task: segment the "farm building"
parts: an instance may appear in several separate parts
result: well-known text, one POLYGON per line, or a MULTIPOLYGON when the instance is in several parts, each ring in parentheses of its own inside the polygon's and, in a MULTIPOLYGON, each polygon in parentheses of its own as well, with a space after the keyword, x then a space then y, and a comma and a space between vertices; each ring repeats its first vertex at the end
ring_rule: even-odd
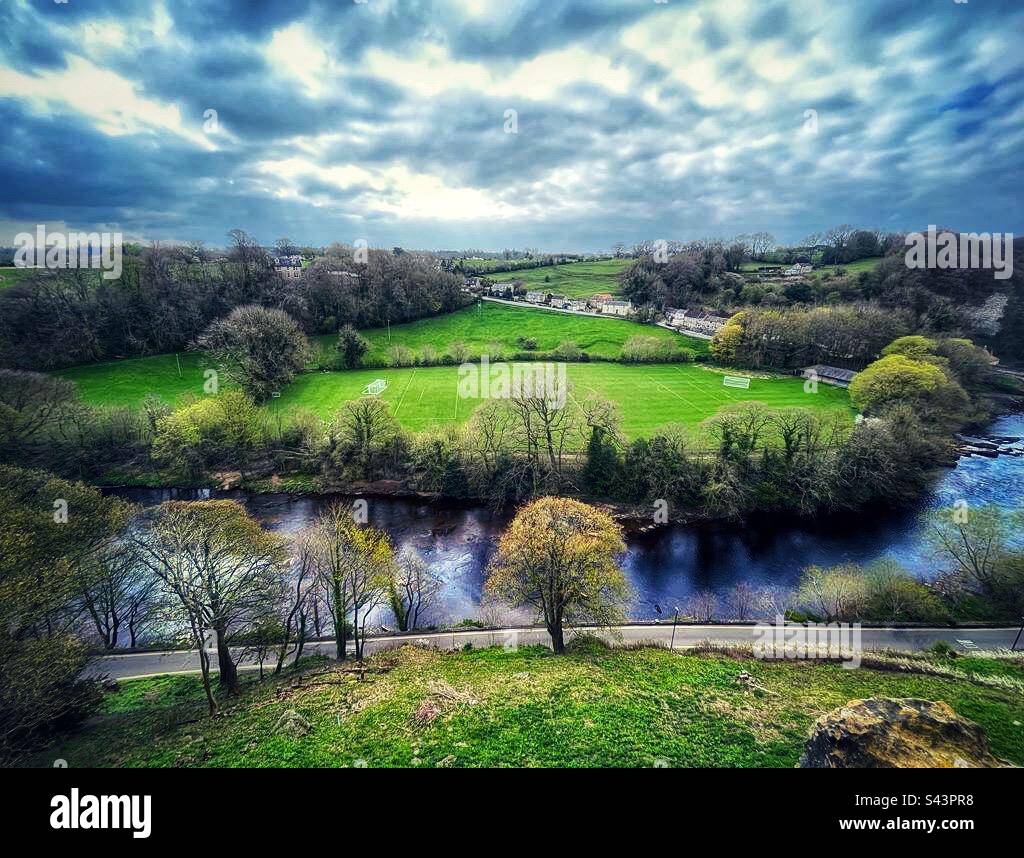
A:
POLYGON ((818 364, 800 369, 799 374, 806 378, 841 387, 847 388, 857 373, 855 371, 831 366, 818 364))

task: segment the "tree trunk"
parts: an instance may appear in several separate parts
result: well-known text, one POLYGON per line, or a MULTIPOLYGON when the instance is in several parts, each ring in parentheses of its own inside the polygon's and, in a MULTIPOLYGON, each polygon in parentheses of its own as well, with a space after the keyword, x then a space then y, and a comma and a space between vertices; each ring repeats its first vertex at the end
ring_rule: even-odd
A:
POLYGON ((220 687, 233 692, 237 690, 238 684, 237 669, 232 659, 226 640, 226 629, 215 629, 217 636, 217 649, 219 672, 219 683, 220 687))
POLYGON ((565 648, 562 624, 560 622, 556 622, 548 627, 549 634, 551 638, 553 650, 555 654, 564 654, 565 648))

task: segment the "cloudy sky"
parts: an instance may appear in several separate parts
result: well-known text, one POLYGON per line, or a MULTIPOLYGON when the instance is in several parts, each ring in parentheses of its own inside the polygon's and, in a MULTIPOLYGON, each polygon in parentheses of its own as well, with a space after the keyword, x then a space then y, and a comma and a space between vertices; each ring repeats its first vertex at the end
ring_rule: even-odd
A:
POLYGON ((316 244, 362 238, 377 246, 601 250, 620 240, 725 236, 766 228, 784 242, 839 223, 912 230, 933 223, 979 230, 1024 232, 1024 4, 1019 0, 667 0, 287 0, 281 3, 221 0, 0 0, 0 246, 27 224, 112 228, 141 239, 225 241, 226 230, 241 226, 268 244, 281 235, 316 244))

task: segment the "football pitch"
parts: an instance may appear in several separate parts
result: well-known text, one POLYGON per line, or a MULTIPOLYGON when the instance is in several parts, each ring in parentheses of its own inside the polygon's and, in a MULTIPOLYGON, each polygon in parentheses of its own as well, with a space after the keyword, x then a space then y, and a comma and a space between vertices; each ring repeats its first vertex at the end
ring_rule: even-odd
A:
MULTIPOLYGON (((614 401, 620 410, 622 431, 630 438, 650 436, 659 427, 674 422, 694 429, 723 407, 752 399, 773 408, 804 407, 836 412, 852 420, 853 414, 846 390, 819 384, 816 393, 805 392, 803 379, 788 377, 753 377, 746 391, 724 385, 725 371, 692 364, 648 365, 592 364, 565 364, 570 399, 580 400, 593 393, 614 401)), ((388 401, 400 426, 416 432, 467 421, 483 399, 460 396, 459 371, 456 366, 305 374, 296 379, 268 408, 289 412, 302 407, 327 420, 345 401, 359 398, 368 384, 383 378, 388 385, 379 397, 388 401)))

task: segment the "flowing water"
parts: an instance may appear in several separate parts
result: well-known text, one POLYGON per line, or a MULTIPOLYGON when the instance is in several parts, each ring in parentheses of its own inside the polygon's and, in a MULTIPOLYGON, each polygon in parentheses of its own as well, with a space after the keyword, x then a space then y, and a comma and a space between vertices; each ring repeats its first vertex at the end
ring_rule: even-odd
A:
MULTIPOLYGON (((811 564, 827 566, 848 562, 865 563, 891 556, 925 578, 936 570, 920 516, 930 508, 948 506, 961 499, 973 507, 991 503, 1010 509, 1024 509, 1024 458, 1001 456, 997 458, 965 457, 940 477, 931 495, 919 508, 898 513, 845 515, 812 522, 764 517, 746 523, 667 527, 628 539, 624 567, 637 595, 630 614, 641 620, 670 615, 693 592, 709 589, 722 593, 741 580, 756 585, 794 586, 803 568, 811 564)), ((369 522, 387 531, 396 547, 411 545, 442 575, 445 585, 432 621, 456 621, 477 616, 487 564, 508 518, 478 507, 400 499, 368 499, 369 522)), ((290 533, 308 524, 324 506, 338 498, 198 490, 115 489, 118 494, 148 506, 172 498, 224 497, 238 499, 269 529, 290 533)), ((1016 415, 997 420, 988 431, 993 436, 1024 436, 1024 416, 1016 415)))

